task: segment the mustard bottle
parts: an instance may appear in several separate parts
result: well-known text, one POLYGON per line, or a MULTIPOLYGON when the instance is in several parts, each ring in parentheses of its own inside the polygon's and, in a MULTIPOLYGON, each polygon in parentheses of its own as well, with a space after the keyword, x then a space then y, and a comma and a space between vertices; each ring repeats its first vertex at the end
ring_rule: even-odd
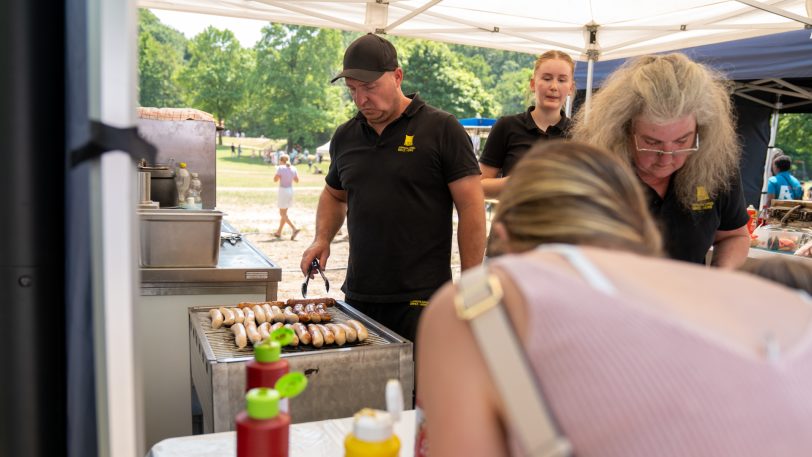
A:
POLYGON ((393 429, 393 421, 390 414, 383 411, 365 408, 355 414, 352 431, 345 439, 345 457, 399 457, 400 442, 393 429))

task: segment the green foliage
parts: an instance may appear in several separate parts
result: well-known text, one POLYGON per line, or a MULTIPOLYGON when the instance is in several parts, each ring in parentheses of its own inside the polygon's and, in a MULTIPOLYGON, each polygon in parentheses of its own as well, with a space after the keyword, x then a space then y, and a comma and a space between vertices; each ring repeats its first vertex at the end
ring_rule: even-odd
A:
MULTIPOLYGON (((465 67, 462 61, 443 43, 419 40, 411 43, 405 42, 400 63, 404 70, 404 78, 403 87, 404 93, 418 92, 425 101, 433 106, 446 111, 460 118, 480 116, 487 117, 492 116, 495 110, 495 103, 492 95, 486 91, 481 81, 472 71, 465 67)), ((405 39, 398 42, 403 44, 405 39)))
POLYGON ((519 113, 523 111, 531 104, 533 104, 533 95, 529 87, 529 82, 533 74, 532 66, 530 67, 517 69, 508 73, 503 73, 493 91, 497 103, 501 108, 497 116, 501 116, 519 113))
POLYGON ((776 146, 792 157, 795 167, 795 174, 800 179, 809 179, 809 174, 812 173, 812 114, 782 114, 779 120, 779 128, 776 140, 776 146), (804 175, 806 171, 807 176, 804 175))
POLYGON ((140 106, 159 107, 173 107, 182 104, 182 91, 177 82, 177 76, 183 65, 184 54, 186 46, 186 38, 179 32, 161 23, 153 13, 145 9, 139 10, 138 37, 139 101, 140 106))
POLYGON ((310 27, 270 24, 263 29, 263 36, 255 46, 256 58, 256 69, 251 83, 253 100, 249 109, 263 131, 270 137, 288 139, 288 151, 295 143, 312 150, 327 140, 337 125, 345 119, 346 99, 342 98, 342 89, 340 85, 330 85, 329 81, 340 69, 344 46, 341 32, 329 29, 318 29, 310 27))
POLYGON ((213 114, 219 124, 228 120, 242 99, 245 91, 245 78, 250 65, 250 54, 242 48, 232 32, 228 30, 220 30, 210 26, 191 40, 188 45, 189 53, 188 64, 180 74, 180 79, 191 106, 213 114))

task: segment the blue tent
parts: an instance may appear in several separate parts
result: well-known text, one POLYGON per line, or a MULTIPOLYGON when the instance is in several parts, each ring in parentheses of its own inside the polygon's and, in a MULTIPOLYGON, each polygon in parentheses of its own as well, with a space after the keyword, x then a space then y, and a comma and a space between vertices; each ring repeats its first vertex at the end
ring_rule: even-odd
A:
MULTIPOLYGON (((778 34, 677 50, 700 62, 710 65, 727 75, 729 79, 738 81, 745 80, 757 80, 765 78, 812 78, 812 39, 810 39, 810 30, 798 30, 778 34)), ((605 78, 626 60, 616 58, 615 60, 599 61, 594 64, 593 77, 593 87, 599 87, 605 78)), ((577 87, 586 88, 587 64, 578 62, 575 74, 577 87)))
POLYGON ((487 118, 464 118, 459 120, 464 127, 471 127, 488 128, 494 125, 497 119, 487 118))

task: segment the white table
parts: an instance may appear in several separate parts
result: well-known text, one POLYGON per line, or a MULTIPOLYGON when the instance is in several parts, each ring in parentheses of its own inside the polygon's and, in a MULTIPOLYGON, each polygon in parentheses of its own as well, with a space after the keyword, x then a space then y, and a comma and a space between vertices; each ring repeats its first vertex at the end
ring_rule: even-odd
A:
MULTIPOLYGON (((343 441, 352 428, 352 418, 344 418, 297 424, 292 424, 290 431, 290 457, 335 457, 344 453, 343 441)), ((217 433, 166 439, 154 445, 146 457, 236 457, 236 432, 217 433)), ((410 457, 414 455, 415 419, 415 410, 404 411, 399 422, 395 423, 395 432, 401 441, 400 457, 410 457)))

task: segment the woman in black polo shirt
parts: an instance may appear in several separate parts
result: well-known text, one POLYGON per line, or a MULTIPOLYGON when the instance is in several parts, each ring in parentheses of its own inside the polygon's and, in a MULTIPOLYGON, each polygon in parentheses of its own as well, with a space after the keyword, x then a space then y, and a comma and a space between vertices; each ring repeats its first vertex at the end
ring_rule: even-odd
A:
POLYGON ((535 63, 533 76, 530 80, 530 90, 534 93, 535 105, 529 107, 527 111, 520 114, 505 116, 498 120, 489 134, 480 162, 482 184, 486 198, 497 198, 505 184, 513 167, 532 145, 537 141, 568 136, 569 120, 562 110, 568 95, 574 94, 574 62, 568 54, 554 50, 543 53, 535 63))

